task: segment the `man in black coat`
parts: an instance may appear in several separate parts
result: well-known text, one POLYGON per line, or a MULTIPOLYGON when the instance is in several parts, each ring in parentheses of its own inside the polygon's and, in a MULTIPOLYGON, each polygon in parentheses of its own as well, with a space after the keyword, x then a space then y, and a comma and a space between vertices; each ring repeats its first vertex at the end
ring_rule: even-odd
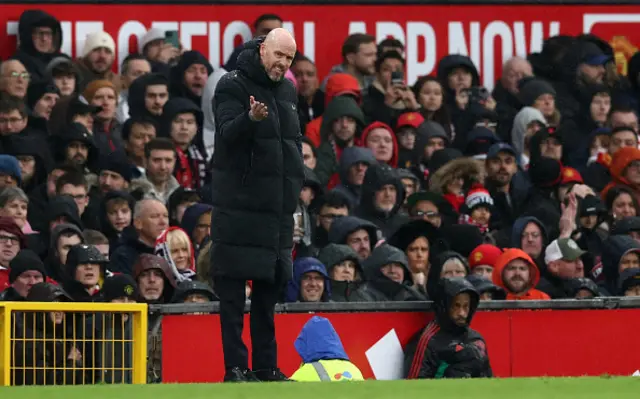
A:
POLYGON ((213 102, 216 125, 215 149, 212 161, 212 186, 225 188, 213 190, 212 201, 211 262, 215 266, 214 287, 220 298, 220 311, 226 374, 225 381, 242 381, 253 380, 274 381, 287 379, 277 367, 274 315, 275 304, 285 283, 292 275, 293 216, 304 179, 300 129, 296 107, 297 99, 295 88, 284 76, 292 61, 296 50, 295 41, 285 29, 277 28, 264 37, 247 42, 238 58, 238 69, 223 76, 218 84, 213 102), (246 280, 253 280, 251 311, 252 362, 255 373, 249 372, 247 350, 242 340, 246 280))

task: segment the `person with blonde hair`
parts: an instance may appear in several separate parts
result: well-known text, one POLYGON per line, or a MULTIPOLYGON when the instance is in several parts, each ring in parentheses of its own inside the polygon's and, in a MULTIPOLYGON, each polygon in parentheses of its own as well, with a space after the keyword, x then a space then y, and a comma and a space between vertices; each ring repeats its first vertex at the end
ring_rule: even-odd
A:
POLYGON ((185 231, 178 227, 171 227, 161 233, 156 241, 155 254, 162 257, 168 262, 175 277, 177 283, 189 280, 194 280, 196 276, 194 248, 190 239, 185 231))

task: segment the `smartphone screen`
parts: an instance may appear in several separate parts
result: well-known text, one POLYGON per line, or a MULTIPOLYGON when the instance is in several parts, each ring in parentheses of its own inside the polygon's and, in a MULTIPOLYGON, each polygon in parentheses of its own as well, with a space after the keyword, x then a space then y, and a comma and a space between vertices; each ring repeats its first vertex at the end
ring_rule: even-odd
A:
POLYGON ((173 46, 177 48, 181 47, 180 46, 178 31, 172 30, 170 30, 165 32, 165 38, 164 42, 173 46))

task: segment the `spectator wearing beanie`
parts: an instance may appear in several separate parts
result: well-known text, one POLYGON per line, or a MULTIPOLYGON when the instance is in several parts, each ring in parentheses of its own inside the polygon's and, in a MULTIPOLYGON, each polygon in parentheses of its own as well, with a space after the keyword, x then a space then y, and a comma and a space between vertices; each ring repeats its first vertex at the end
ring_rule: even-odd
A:
POLYGON ((0 190, 6 187, 14 187, 18 186, 22 184, 22 177, 20 165, 17 159, 13 156, 4 154, 0 154, 0 190))
POLYGON ((420 155, 419 152, 415 150, 419 148, 416 144, 416 140, 418 135, 418 130, 421 130, 420 135, 424 135, 424 131, 421 127, 425 120, 423 116, 418 112, 407 112, 400 115, 396 124, 395 131, 399 149, 398 166, 402 168, 408 169, 418 165, 420 155))
POLYGON ((530 163, 535 162, 540 157, 546 157, 554 159, 562 162, 564 154, 564 140, 563 133, 561 130, 554 127, 544 127, 539 130, 532 136, 529 144, 530 156, 530 163))
POLYGON ((553 229, 557 228, 560 217, 560 204, 557 199, 558 197, 558 188, 562 178, 562 165, 559 161, 545 157, 541 157, 537 159, 533 159, 528 172, 530 180, 533 186, 530 188, 526 198, 522 203, 521 214, 536 215, 540 218, 543 214, 547 229, 553 229))
POLYGON ((113 153, 103 158, 101 164, 101 170, 99 176, 99 188, 102 195, 103 195, 111 191, 127 191, 134 176, 135 166, 129 163, 128 159, 121 153, 113 153))
POLYGON ((116 151, 124 151, 124 144, 121 135, 122 126, 117 120, 116 115, 118 95, 118 88, 111 81, 102 79, 90 82, 83 91, 83 96, 89 104, 96 107, 100 107, 100 111, 95 115, 93 129, 92 129, 95 143, 99 150, 101 156, 105 156, 116 151))
POLYGON ((81 78, 80 92, 83 92, 85 87, 94 80, 107 80, 111 82, 114 87, 121 87, 119 76, 111 71, 115 60, 115 42, 109 33, 102 31, 89 33, 86 37, 82 53, 82 57, 76 60, 76 67, 78 68, 81 78))
MULTIPOLYGON (((193 50, 183 52, 176 65, 171 68, 170 75, 170 82, 169 91, 172 98, 185 98, 191 101, 199 107, 202 103, 202 97, 208 78, 213 72, 213 68, 206 57, 202 53, 193 50)), ((198 126, 202 127, 202 123, 198 126)))
POLYGON ((45 267, 41 259, 32 251, 27 249, 23 249, 10 261, 9 280, 10 286, 0 293, 0 301, 24 301, 33 285, 44 282, 46 277, 45 267))
POLYGON ((9 287, 10 283, 10 263, 17 255, 20 250, 26 246, 26 239, 24 234, 20 228, 11 217, 0 217, 0 292, 9 287))
POLYGON ((15 53, 11 56, 11 60, 19 60, 26 68, 34 80, 45 78, 47 76, 46 65, 53 59, 61 55, 60 51, 63 39, 62 31, 60 22, 53 16, 41 10, 35 9, 26 9, 20 16, 18 26, 18 39, 19 47, 15 53), (39 39, 34 40, 35 36, 39 39))
POLYGON ((483 234, 488 233, 491 220, 492 209, 494 204, 493 200, 486 188, 480 184, 475 184, 469 191, 465 200, 466 213, 463 217, 463 222, 477 226, 483 234))
POLYGON ((611 181, 600 194, 605 198, 609 190, 615 186, 621 186, 625 187, 633 193, 636 202, 640 199, 640 149, 632 147, 625 147, 617 151, 612 158, 611 164, 609 168, 611 175, 611 181))
POLYGON ((473 250, 468 259, 472 275, 476 275, 490 281, 492 280, 492 274, 498 257, 502 254, 502 250, 496 246, 489 244, 482 244, 473 250))
POLYGON ((80 83, 80 76, 70 57, 65 54, 61 54, 54 58, 48 63, 46 68, 47 74, 53 78, 55 84, 60 91, 61 97, 68 97, 79 93, 78 92, 80 83))
POLYGON ((522 105, 533 107, 541 111, 549 125, 556 126, 560 123, 560 114, 555 105, 556 92, 552 85, 544 79, 533 77, 526 77, 519 84, 519 97, 522 105))
POLYGON ((31 111, 29 125, 45 132, 47 132, 46 124, 50 117, 54 106, 60 98, 60 91, 51 78, 33 82, 30 83, 27 92, 27 99, 26 104, 31 111))
POLYGON ((561 204, 564 201, 570 191, 571 192, 574 186, 584 184, 583 178, 579 172, 575 169, 567 166, 562 166, 562 175, 560 183, 558 189, 558 200, 561 204))
POLYGON ((104 281, 101 291, 105 302, 116 303, 136 303, 139 296, 139 292, 137 284, 133 277, 127 274, 114 274, 114 275, 107 277, 104 281))

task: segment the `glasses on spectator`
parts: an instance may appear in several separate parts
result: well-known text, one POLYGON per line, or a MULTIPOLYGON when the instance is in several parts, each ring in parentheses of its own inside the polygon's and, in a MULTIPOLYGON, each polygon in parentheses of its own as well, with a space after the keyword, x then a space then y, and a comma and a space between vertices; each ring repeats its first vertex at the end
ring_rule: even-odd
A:
POLYGON ((441 218, 441 214, 438 213, 433 211, 423 212, 425 211, 417 211, 413 213, 413 216, 419 218, 423 218, 425 217, 430 220, 437 219, 441 218))
POLYGON ((9 118, 0 118, 0 124, 8 124, 6 123, 13 125, 21 122, 25 119, 21 117, 11 117, 9 118))
POLYGON ((325 215, 320 215, 319 214, 320 218, 327 220, 332 220, 343 217, 345 215, 339 214, 323 214, 325 215))
POLYGON ((3 76, 5 77, 12 78, 14 79, 21 78, 27 80, 31 79, 30 78, 30 74, 27 72, 12 72, 3 76))
POLYGON ((541 234, 542 233, 536 232, 533 232, 529 233, 524 233, 522 234, 522 238, 531 239, 536 239, 540 238, 541 234))
POLYGON ((50 29, 36 29, 33 33, 33 35, 40 37, 52 37, 53 35, 53 31, 50 29))
POLYGON ((20 241, 18 237, 14 236, 2 235, 0 235, 0 243, 5 244, 19 245, 20 241))

